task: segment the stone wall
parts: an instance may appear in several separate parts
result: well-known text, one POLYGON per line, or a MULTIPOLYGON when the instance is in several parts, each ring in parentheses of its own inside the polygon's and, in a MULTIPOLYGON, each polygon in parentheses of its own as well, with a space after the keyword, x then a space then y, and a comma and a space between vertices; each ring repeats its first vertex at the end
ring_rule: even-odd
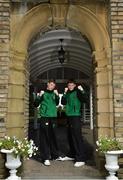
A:
MULTIPOLYGON (((9 69, 8 71, 9 65, 9 48, 10 30, 10 5, 9 0, 1 0, 0 3, 0 138, 1 138, 5 135, 6 129, 7 110, 8 104, 8 83, 9 69)), ((0 154, 0 178, 2 178, 5 170, 4 167, 4 159, 3 155, 0 154)))
MULTIPOLYGON (((10 33, 10 4, 9 0, 1 0, 0 3, 0 139, 4 136, 6 132, 6 126, 10 135, 15 134, 22 137, 27 135, 28 131, 28 113, 29 85, 28 87, 29 81, 28 64, 26 60, 27 58, 26 54, 19 54, 19 52, 16 52, 17 54, 10 53, 9 49, 10 33), (9 64, 10 55, 11 57, 11 63, 9 64), (9 95, 8 92, 8 82, 9 84, 9 95), (6 123, 7 119, 9 121, 6 123), (16 126, 14 125, 16 121, 16 126)), ((109 117, 104 115, 105 122, 102 123, 102 119, 103 115, 100 119, 99 117, 98 127, 102 127, 106 129, 106 133, 109 128, 115 129, 115 136, 120 139, 121 143, 123 143, 123 107, 123 65, 122 67, 123 61, 123 0, 110 0, 110 5, 109 17, 106 17, 107 13, 106 8, 98 5, 97 7, 93 4, 86 6, 91 8, 91 9, 101 21, 105 27, 108 19, 111 16, 109 26, 107 26, 107 29, 111 30, 112 52, 112 59, 113 71, 111 81, 113 82, 114 104, 114 119, 114 125, 112 119, 110 122, 111 126, 107 125, 109 122, 109 117)), ((14 37, 15 20, 21 19, 24 14, 15 14, 16 10, 13 14, 11 13, 11 38, 14 37), (13 15, 13 22, 12 20, 13 15)), ((101 64, 102 61, 104 68, 105 66, 105 62, 107 63, 105 56, 102 56, 100 51, 96 53, 96 58, 100 60, 98 62, 101 64), (100 55, 103 58, 100 59, 100 55)), ((0 175, 3 174, 4 167, 3 163, 4 159, 0 156, 0 175)), ((102 79, 104 78, 100 79, 100 75, 98 72, 98 81, 102 83, 102 79)), ((100 101, 100 105, 98 109, 104 104, 104 101, 100 101)), ((104 98, 102 92, 98 98, 104 98)), ((97 93, 101 91, 97 88, 97 93)), ((105 109, 107 110, 113 112, 111 109, 105 109)), ((99 71, 100 73, 100 69, 96 69, 99 71)), ((109 95, 109 99, 112 97, 109 95)), ((104 92, 109 93, 106 91, 102 91, 104 92)), ((99 128, 96 130, 99 131, 99 128)), ((120 170, 123 172, 123 169, 120 170)), ((122 173, 119 174, 122 176, 122 173)), ((104 94, 104 96, 108 96, 104 94)), ((104 111, 98 111, 103 112, 104 111)))
POLYGON ((10 28, 9 24, 10 18, 9 19, 10 13, 10 6, 9 1, 5 0, 1 1, 3 2, 0 2, 0 137, 3 137, 5 134, 5 129, 6 131, 5 125, 7 114, 7 106, 8 88, 8 77, 9 73, 8 69, 9 59, 9 38, 10 34, 9 30, 10 28))
POLYGON ((114 99, 114 103, 115 121, 115 134, 117 138, 119 138, 122 143, 123 143, 123 104, 123 0, 111 0, 111 5, 110 3, 111 9, 111 25, 112 43, 112 55, 113 73, 113 83, 114 99))
MULTIPOLYGON (((120 141, 123 145, 123 0, 110 0, 111 19, 111 26, 112 44, 112 55, 113 73, 113 82, 114 100, 114 117, 115 121, 114 123, 115 131, 115 135, 120 141)), ((123 158, 121 158, 120 161, 121 169, 120 167, 119 176, 122 177, 123 177, 123 168, 122 170, 123 162, 123 158)))

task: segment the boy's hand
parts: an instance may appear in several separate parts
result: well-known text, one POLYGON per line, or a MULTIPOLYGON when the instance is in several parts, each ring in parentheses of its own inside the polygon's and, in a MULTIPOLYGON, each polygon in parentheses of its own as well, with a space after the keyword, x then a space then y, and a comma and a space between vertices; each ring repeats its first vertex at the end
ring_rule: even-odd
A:
POLYGON ((44 92, 42 89, 39 94, 39 96, 41 96, 45 93, 44 92))
POLYGON ((80 85, 78 87, 79 90, 84 91, 83 87, 80 85))
POLYGON ((54 93, 58 96, 59 95, 57 90, 54 90, 54 93))
POLYGON ((68 90, 67 86, 64 91, 66 93, 68 90))

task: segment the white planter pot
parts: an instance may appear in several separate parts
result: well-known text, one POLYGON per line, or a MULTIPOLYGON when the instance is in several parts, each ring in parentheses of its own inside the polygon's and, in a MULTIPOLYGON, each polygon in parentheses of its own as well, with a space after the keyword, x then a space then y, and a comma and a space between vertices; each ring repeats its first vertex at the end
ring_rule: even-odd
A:
POLYGON ((105 166, 106 170, 110 171, 109 172, 109 176, 106 177, 106 180, 118 180, 118 177, 115 176, 116 172, 119 168, 118 161, 118 155, 123 154, 123 150, 120 150, 116 151, 109 151, 105 153, 106 162, 105 166))
POLYGON ((20 167, 22 163, 21 164, 20 157, 19 156, 15 157, 13 156, 12 151, 13 150, 8 150, 2 149, 1 151, 2 153, 6 153, 6 161, 5 165, 9 170, 10 168, 10 176, 5 180, 21 180, 21 177, 18 177, 16 174, 17 170, 16 169, 20 167))

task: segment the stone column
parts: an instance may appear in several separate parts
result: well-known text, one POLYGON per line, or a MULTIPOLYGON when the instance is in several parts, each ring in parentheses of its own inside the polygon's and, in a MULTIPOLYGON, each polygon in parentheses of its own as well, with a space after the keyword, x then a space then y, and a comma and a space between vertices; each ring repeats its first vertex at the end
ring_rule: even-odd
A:
POLYGON ((113 100, 112 85, 112 67, 110 63, 111 62, 110 58, 111 60, 110 52, 111 50, 109 49, 107 53, 107 50, 104 50, 92 53, 95 55, 96 67, 94 72, 95 76, 95 91, 96 111, 95 109, 96 114, 95 116, 96 118, 94 126, 95 126, 96 132, 97 137, 98 137, 104 134, 107 135, 112 136, 114 135, 113 124, 113 103, 112 98, 113 100))
POLYGON ((11 49, 10 54, 11 61, 10 64, 10 70, 9 85, 8 104, 8 116, 6 125, 7 129, 7 133, 11 136, 15 135, 20 138, 22 138, 26 136, 27 135, 27 131, 26 124, 28 124, 29 123, 25 121, 27 120, 28 121, 28 112, 28 81, 29 79, 27 71, 28 71, 26 58, 26 53, 15 52, 14 50, 12 51, 11 49))
MULTIPOLYGON (((7 100, 8 102, 8 86, 9 68, 9 49, 10 31, 10 4, 9 0, 3 0, 1 1, 0 2, 0 138, 5 136, 6 130, 7 111, 8 105, 7 100)), ((2 179, 4 174, 5 169, 4 168, 4 160, 1 156, 3 156, 0 154, 0 179, 2 179)))
MULTIPOLYGON (((113 84, 114 102, 114 122, 115 134, 116 138, 118 138, 123 145, 123 0, 110 0, 110 8, 111 26, 112 45, 112 55, 113 73, 113 84)), ((123 169, 120 169, 119 173, 121 173, 120 176, 123 177, 123 169)), ((122 161, 123 163, 123 158, 122 161)))
MULTIPOLYGON (((95 139, 97 139, 101 136, 105 136, 105 135, 113 137, 114 135, 114 129, 113 106, 113 100, 112 81, 112 74, 111 55, 111 49, 105 49, 99 51, 93 52, 94 57, 94 61, 93 62, 95 67, 94 74, 94 91, 95 95, 94 102, 94 131, 95 139)), ((98 170, 99 169, 100 169, 102 173, 104 170, 104 164, 105 162, 104 157, 99 154, 95 153, 95 159, 98 170)))

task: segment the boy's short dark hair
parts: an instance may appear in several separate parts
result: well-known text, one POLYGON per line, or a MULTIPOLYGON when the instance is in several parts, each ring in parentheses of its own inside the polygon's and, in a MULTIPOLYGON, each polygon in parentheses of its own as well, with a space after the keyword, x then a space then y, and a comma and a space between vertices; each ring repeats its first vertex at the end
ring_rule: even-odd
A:
POLYGON ((49 78, 48 83, 52 83, 52 81, 55 85, 56 83, 54 79, 50 79, 49 78))
POLYGON ((69 79, 67 83, 67 84, 72 83, 76 84, 76 81, 73 79, 69 79))

